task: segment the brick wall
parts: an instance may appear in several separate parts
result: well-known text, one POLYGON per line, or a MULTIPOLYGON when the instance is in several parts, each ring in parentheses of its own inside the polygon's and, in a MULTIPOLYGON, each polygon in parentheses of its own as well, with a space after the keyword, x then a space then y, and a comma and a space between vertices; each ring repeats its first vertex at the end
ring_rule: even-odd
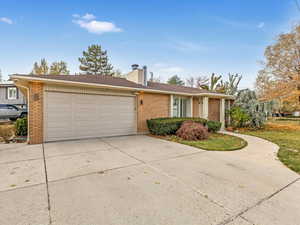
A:
POLYGON ((28 119, 29 125, 28 123, 29 133, 29 144, 39 144, 43 142, 43 85, 42 83, 38 83, 32 82, 29 86, 29 112, 28 119))
POLYGON ((146 122, 147 119, 163 117, 168 117, 171 115, 169 114, 170 108, 170 95, 160 94, 143 93, 139 94, 137 98, 138 112, 138 132, 147 132, 148 130, 146 122))
POLYGON ((199 117, 200 116, 199 111, 199 98, 198 97, 194 97, 193 100, 193 112, 192 116, 195 117, 199 117))
POLYGON ((209 111, 208 116, 209 120, 220 121, 220 99, 209 98, 209 111))

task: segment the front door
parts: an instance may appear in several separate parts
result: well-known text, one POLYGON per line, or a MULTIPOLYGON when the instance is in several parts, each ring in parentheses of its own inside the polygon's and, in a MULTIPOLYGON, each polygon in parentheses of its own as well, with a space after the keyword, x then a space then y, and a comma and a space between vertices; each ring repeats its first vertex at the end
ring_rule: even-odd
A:
POLYGON ((210 98, 209 99, 209 109, 208 118, 209 120, 220 121, 220 99, 210 98))

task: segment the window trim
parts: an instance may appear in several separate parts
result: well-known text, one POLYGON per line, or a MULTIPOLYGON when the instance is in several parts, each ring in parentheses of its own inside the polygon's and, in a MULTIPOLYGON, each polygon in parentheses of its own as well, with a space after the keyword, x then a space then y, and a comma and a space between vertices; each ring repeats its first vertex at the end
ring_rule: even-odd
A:
POLYGON ((18 98, 18 91, 17 87, 8 87, 7 90, 7 99, 10 100, 17 100, 18 98), (15 96, 14 97, 10 96, 10 91, 11 89, 15 89, 15 96))
POLYGON ((172 104, 173 102, 172 109, 172 117, 174 117, 181 118, 186 117, 188 116, 188 112, 189 98, 180 96, 173 96, 173 99, 172 104), (177 114, 175 115, 174 111, 174 107, 176 102, 178 102, 179 103, 177 107, 177 114), (183 106, 185 106, 185 110, 183 110, 183 106), (185 101, 185 104, 183 104, 183 101, 185 101), (183 115, 183 112, 185 112, 185 115, 183 115))

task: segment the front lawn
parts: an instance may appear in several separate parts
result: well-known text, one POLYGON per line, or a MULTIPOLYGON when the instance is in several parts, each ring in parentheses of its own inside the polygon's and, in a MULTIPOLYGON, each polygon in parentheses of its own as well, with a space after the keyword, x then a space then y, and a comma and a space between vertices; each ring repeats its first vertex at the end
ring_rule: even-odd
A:
POLYGON ((250 130, 245 130, 240 133, 256 136, 263 138, 277 144, 280 148, 278 154, 278 158, 288 167, 298 173, 300 173, 300 130, 292 127, 284 129, 280 125, 283 123, 279 122, 272 122, 267 125, 265 129, 252 131, 250 130), (281 128, 275 127, 279 125, 281 128))
POLYGON ((194 141, 190 141, 184 140, 176 136, 172 136, 166 137, 166 139, 172 141, 187 145, 206 150, 215 151, 229 151, 238 150, 246 146, 247 146, 247 142, 244 140, 238 137, 230 135, 217 133, 211 133, 208 139, 204 140, 194 141))

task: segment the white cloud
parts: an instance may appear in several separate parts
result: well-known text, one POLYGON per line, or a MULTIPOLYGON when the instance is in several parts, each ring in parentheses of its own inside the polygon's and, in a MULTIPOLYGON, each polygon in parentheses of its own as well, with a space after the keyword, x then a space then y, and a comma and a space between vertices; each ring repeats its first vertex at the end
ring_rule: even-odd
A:
POLYGON ((86 14, 80 18, 87 20, 93 20, 97 18, 92 14, 86 13, 88 14, 86 14))
POLYGON ((260 22, 257 26, 257 28, 262 29, 265 25, 265 23, 264 22, 260 22))
POLYGON ((80 18, 80 15, 78 14, 73 14, 72 17, 76 18, 80 18))
POLYGON ((6 17, 2 17, 1 16, 0 21, 8 24, 13 24, 13 21, 10 19, 6 17))
POLYGON ((82 28, 87 30, 88 32, 97 34, 101 34, 109 32, 121 32, 122 30, 123 29, 119 28, 113 23, 105 21, 97 21, 95 16, 92 14, 90 14, 88 13, 83 16, 81 16, 77 14, 73 14, 73 17, 78 19, 74 20, 73 19, 73 23, 77 24, 82 28))
POLYGON ((85 29, 89 32, 91 33, 102 34, 108 32, 120 32, 122 31, 120 28, 116 27, 116 25, 110 22, 100 21, 98 21, 94 20, 90 21, 76 20, 78 21, 74 21, 74 23, 78 24, 80 27, 85 29))

